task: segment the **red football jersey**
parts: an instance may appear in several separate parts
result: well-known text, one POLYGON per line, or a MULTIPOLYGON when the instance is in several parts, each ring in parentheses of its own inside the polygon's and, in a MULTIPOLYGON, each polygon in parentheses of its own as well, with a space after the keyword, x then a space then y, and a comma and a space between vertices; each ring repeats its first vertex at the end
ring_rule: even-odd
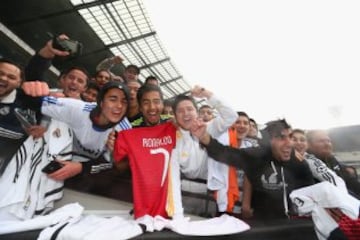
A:
POLYGON ((165 123, 152 127, 142 127, 120 131, 117 137, 114 148, 114 155, 115 163, 120 161, 126 156, 128 156, 132 175, 132 181, 134 205, 134 214, 136 219, 147 214, 151 216, 160 215, 167 218, 168 216, 165 209, 166 205, 168 184, 168 172, 172 150, 175 146, 176 140, 176 127, 171 123, 165 123))

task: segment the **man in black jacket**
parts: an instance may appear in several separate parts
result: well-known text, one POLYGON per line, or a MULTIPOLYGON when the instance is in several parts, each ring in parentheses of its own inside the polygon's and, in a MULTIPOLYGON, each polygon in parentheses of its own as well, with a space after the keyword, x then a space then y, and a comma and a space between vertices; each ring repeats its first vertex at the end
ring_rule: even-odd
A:
POLYGON ((302 160, 301 156, 298 156, 293 149, 290 135, 291 133, 291 126, 284 120, 277 120, 268 123, 262 134, 263 138, 258 147, 238 149, 222 145, 210 136, 206 131, 205 124, 200 121, 195 122, 191 131, 194 136, 198 137, 201 143, 206 149, 209 156, 216 160, 236 167, 244 170, 253 186, 253 191, 252 206, 254 210, 254 218, 266 219, 282 218, 291 214, 291 208, 289 196, 292 190, 313 184, 314 182, 311 172, 306 162, 302 160))
MULTIPOLYGON (((23 91, 19 88, 24 78, 24 74, 22 69, 18 64, 7 59, 0 59, 0 144, 1 148, 0 153, 0 177, 12 156, 27 137, 28 133, 24 130, 26 129, 17 118, 15 114, 15 109, 18 108, 27 111, 36 121, 35 112, 30 112, 28 109, 30 102, 22 99, 23 91)), ((38 113, 37 117, 39 118, 40 114, 38 113)))

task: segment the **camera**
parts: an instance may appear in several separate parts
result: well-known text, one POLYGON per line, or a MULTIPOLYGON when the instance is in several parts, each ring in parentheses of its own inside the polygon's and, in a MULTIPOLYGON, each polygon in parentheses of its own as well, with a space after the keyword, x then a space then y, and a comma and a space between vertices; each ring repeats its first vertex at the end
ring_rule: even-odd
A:
POLYGON ((53 36, 52 47, 54 48, 62 51, 66 51, 70 53, 69 57, 77 57, 81 55, 82 53, 82 49, 83 47, 81 43, 75 40, 67 39, 61 39, 57 36, 55 36, 54 38, 53 36))

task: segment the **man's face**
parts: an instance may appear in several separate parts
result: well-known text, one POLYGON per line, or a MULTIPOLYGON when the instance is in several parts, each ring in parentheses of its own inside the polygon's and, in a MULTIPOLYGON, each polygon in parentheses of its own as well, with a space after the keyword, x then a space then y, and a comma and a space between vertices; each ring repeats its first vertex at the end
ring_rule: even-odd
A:
POLYGON ((101 71, 96 75, 95 80, 96 84, 101 88, 102 87, 108 82, 112 79, 111 78, 110 74, 106 71, 101 71))
POLYGON ((87 88, 83 94, 82 94, 84 101, 89 102, 96 102, 97 97, 98 93, 97 89, 92 88, 88 88, 88 90, 87 88))
POLYGON ((159 92, 157 91, 151 91, 143 94, 142 98, 140 102, 140 111, 143 115, 144 120, 145 122, 148 126, 152 126, 157 125, 160 121, 160 116, 163 111, 164 106, 159 92))
POLYGON ((291 130, 289 129, 285 129, 281 131, 281 133, 277 136, 275 136, 271 137, 271 145, 272 153, 274 158, 280 161, 286 161, 290 160, 292 148, 291 134, 291 130))
POLYGON ((172 107, 168 105, 167 105, 163 107, 165 108, 164 109, 162 114, 167 115, 171 117, 175 116, 174 115, 172 107))
POLYGON ((136 69, 134 68, 129 68, 125 70, 124 75, 125 81, 137 81, 138 79, 138 75, 139 75, 136 69))
POLYGON ((294 132, 293 134, 292 132, 292 137, 293 145, 296 151, 297 150, 300 154, 304 155, 306 151, 308 146, 305 135, 299 132, 294 132))
POLYGON ((137 107, 138 104, 136 96, 138 91, 141 86, 141 84, 137 81, 128 81, 126 84, 129 90, 130 94, 130 106, 135 107, 137 107))
POLYGON ((204 107, 199 110, 199 117, 205 122, 207 122, 213 119, 214 117, 213 110, 211 108, 207 107, 204 107))
POLYGON ((190 130, 194 120, 196 120, 198 118, 198 114, 197 110, 192 101, 188 100, 184 100, 180 102, 179 102, 176 108, 175 113, 175 119, 179 126, 185 130, 190 130))
POLYGON ((253 138, 257 137, 257 132, 258 132, 256 124, 253 122, 251 121, 249 122, 250 126, 248 134, 249 137, 255 137, 253 138))
POLYGON ((243 116, 238 116, 237 120, 235 122, 232 126, 236 131, 238 140, 239 139, 244 139, 247 135, 249 131, 250 126, 249 123, 249 119, 247 117, 243 116))
POLYGON ((77 69, 74 69, 65 75, 60 79, 61 87, 64 91, 65 96, 72 98, 79 99, 80 99, 81 92, 82 93, 86 90, 87 80, 87 75, 83 72, 77 69))
POLYGON ((314 132, 312 139, 309 139, 308 144, 308 148, 310 152, 311 152, 321 159, 323 159, 331 156, 332 154, 333 149, 332 144, 330 138, 326 132, 324 131, 316 131, 318 132, 314 132))
POLYGON ((8 94, 16 88, 20 86, 21 82, 21 73, 20 69, 16 66, 12 64, 8 63, 0 63, 0 98, 6 97, 8 94))
POLYGON ((122 90, 117 88, 113 88, 109 90, 108 90, 104 96, 104 97, 101 103, 101 113, 99 119, 99 124, 101 125, 105 125, 111 123, 116 123, 120 121, 124 116, 126 113, 128 106, 128 102, 126 98, 126 96, 122 90))

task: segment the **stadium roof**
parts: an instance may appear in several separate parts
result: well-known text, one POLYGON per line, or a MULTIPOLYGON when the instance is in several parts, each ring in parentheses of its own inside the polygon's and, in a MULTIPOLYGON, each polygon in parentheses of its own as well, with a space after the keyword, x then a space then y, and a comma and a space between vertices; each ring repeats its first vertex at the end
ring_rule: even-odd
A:
MULTIPOLYGON (((171 98, 179 94, 190 92, 190 86, 180 73, 162 45, 141 0, 81 0, 43 1, 39 0, 25 1, 26 0, 16 1, 4 0, 0 9, 0 44, 0 54, 5 57, 10 57, 23 64, 27 62, 30 56, 44 45, 49 39, 48 32, 55 34, 65 33, 72 39, 80 41, 83 45, 83 54, 75 59, 66 60, 58 59, 53 61, 54 68, 49 75, 54 80, 58 72, 70 66, 76 65, 85 67, 91 74, 95 73, 97 64, 102 60, 108 57, 119 55, 124 59, 123 65, 134 64, 141 68, 140 80, 144 81, 147 76, 152 75, 159 79, 165 98, 171 98)), ((111 70, 116 74, 121 74, 124 66, 114 66, 111 70)))

